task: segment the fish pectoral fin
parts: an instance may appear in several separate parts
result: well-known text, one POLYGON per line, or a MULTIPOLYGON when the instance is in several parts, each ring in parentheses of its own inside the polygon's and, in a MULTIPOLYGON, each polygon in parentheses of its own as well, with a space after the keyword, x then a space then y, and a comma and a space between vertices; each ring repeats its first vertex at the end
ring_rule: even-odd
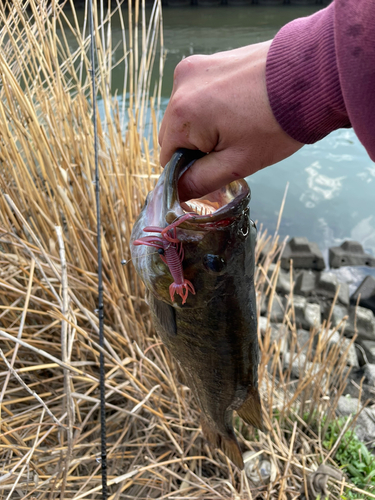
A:
POLYGON ((264 430, 262 415, 262 409, 260 397, 258 389, 256 387, 252 387, 249 391, 248 395, 246 399, 240 408, 236 410, 239 416, 248 424, 262 431, 264 430))
POLYGON ((207 440, 216 448, 220 449, 239 469, 243 470, 244 466, 242 455, 237 440, 233 431, 228 430, 225 435, 214 430, 211 427, 203 417, 201 420, 202 431, 207 440))

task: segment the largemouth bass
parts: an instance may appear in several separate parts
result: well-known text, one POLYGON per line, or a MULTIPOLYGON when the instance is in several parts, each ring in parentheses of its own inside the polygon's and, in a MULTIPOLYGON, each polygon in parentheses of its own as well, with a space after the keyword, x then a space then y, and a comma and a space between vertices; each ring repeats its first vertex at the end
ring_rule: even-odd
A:
POLYGON ((234 410, 247 423, 262 429, 261 403, 258 388, 259 349, 257 336, 256 305, 254 287, 254 249, 256 237, 256 227, 249 217, 250 189, 245 181, 239 180, 203 198, 180 204, 177 187, 179 178, 197 158, 196 151, 178 150, 162 173, 154 190, 149 193, 144 206, 133 228, 131 239, 132 260, 146 288, 146 299, 150 308, 155 328, 163 342, 180 365, 202 412, 202 430, 209 442, 223 451, 239 468, 243 468, 242 455, 234 433, 232 419, 234 410))

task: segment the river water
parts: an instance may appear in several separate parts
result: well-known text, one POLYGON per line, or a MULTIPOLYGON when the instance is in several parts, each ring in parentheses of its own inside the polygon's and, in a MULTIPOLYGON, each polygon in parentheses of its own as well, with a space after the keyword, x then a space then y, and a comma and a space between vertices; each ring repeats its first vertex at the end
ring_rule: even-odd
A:
MULTIPOLYGON (((276 226, 279 209, 287 185, 289 186, 280 230, 281 236, 307 236, 309 240, 317 242, 326 258, 328 247, 340 244, 345 239, 354 239, 362 243, 365 249, 375 255, 375 164, 371 161, 351 128, 334 132, 314 145, 306 146, 290 158, 253 175, 248 179, 252 192, 251 217, 260 222, 272 233, 276 226)), ((285 24, 295 18, 308 15, 319 10, 319 6, 308 7, 287 5, 278 7, 253 6, 243 7, 222 6, 213 8, 190 7, 186 8, 165 8, 163 13, 164 31, 164 43, 167 53, 162 92, 164 109, 170 95, 174 67, 182 58, 192 54, 208 54, 270 39, 285 24)), ((113 29, 115 38, 118 27, 114 24, 113 29)))

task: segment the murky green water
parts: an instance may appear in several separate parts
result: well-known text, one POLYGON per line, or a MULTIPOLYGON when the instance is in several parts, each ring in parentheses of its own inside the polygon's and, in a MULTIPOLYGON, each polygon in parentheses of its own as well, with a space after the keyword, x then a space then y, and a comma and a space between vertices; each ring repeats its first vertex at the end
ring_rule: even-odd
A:
MULTIPOLYGON (((289 188, 280 231, 282 236, 305 236, 318 243, 325 254, 329 246, 339 244, 346 238, 356 239, 375 255, 375 198, 374 194, 375 178, 375 165, 368 157, 352 130, 339 130, 313 146, 306 146, 292 157, 276 165, 259 172, 248 179, 252 190, 251 214, 253 218, 261 222, 272 232, 275 228, 279 209, 287 183, 289 188)), ((289 5, 278 7, 262 7, 258 6, 202 8, 198 7, 180 8, 165 8, 164 13, 164 43, 167 53, 162 93, 165 107, 171 89, 174 67, 182 58, 192 54, 217 52, 272 38, 279 28, 291 20, 317 11, 319 7, 298 7, 289 5)), ((113 86, 122 87, 123 71, 120 67, 114 75, 113 86)), ((119 27, 113 24, 113 39, 120 38, 119 27)))

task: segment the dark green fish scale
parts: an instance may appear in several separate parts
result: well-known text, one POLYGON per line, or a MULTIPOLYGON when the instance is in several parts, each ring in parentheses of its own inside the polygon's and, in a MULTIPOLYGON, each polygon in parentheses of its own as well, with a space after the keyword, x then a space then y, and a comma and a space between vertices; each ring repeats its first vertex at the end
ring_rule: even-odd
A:
MULTIPOLYGON (((194 286, 197 295, 189 293, 186 303, 182 307, 180 296, 172 304, 168 289, 173 280, 167 266, 161 260, 155 249, 144 246, 132 246, 133 261, 140 276, 146 285, 147 297, 155 328, 164 343, 183 369, 189 386, 192 390, 202 412, 202 428, 209 441, 224 452, 238 467, 243 468, 242 456, 233 431, 232 418, 234 409, 249 424, 262 428, 261 404, 258 389, 259 346, 258 346, 254 284, 254 250, 256 238, 256 227, 249 217, 250 191, 245 181, 235 181, 218 195, 229 201, 223 210, 214 213, 212 217, 199 216, 182 224, 177 230, 178 239, 182 242, 185 254, 183 263, 184 275, 194 286)), ((178 201, 177 188, 178 179, 194 157, 194 152, 180 150, 174 155, 161 176, 154 191, 149 194, 147 204, 142 211, 133 229, 132 241, 144 237, 143 227, 150 225, 165 227, 184 212, 178 201)))

